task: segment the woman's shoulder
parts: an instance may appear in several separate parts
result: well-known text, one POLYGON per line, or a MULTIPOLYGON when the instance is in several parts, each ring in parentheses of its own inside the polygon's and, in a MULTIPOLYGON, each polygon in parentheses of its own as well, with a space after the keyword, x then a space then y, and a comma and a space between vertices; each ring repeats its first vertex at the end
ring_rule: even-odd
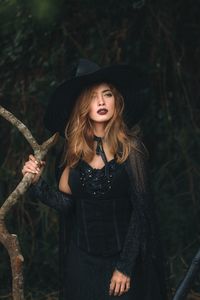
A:
POLYGON ((129 137, 131 141, 131 149, 129 155, 131 156, 136 155, 134 156, 141 155, 148 160, 149 157, 149 152, 143 140, 143 137, 141 135, 137 135, 133 134, 129 136, 129 137))

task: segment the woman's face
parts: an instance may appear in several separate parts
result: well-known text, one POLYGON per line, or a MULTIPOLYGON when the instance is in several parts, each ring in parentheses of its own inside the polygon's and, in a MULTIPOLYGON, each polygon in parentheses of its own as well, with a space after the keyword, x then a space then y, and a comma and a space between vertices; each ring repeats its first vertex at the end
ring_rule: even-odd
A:
POLYGON ((112 117, 114 113, 115 107, 115 98, 108 85, 105 83, 98 85, 93 91, 91 95, 91 101, 89 107, 89 118, 93 121, 99 123, 105 122, 109 121, 112 117))

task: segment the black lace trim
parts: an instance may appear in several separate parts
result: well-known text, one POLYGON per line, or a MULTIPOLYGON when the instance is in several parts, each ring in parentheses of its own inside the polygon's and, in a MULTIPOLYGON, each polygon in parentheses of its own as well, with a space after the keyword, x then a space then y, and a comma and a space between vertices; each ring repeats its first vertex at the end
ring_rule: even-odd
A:
POLYGON ((114 174, 118 165, 114 159, 111 160, 107 162, 107 166, 109 169, 109 173, 107 177, 105 174, 105 165, 104 167, 100 169, 96 169, 92 167, 86 162, 83 160, 80 161, 79 169, 80 171, 80 180, 82 185, 90 195, 92 195, 96 197, 101 196, 105 194, 110 190, 112 186, 112 182, 114 174))

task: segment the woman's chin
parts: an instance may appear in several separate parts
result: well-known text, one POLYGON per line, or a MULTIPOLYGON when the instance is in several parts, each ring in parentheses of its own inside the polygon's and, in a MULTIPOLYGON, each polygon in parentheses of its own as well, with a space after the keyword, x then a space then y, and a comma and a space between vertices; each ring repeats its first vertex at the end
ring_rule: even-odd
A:
POLYGON ((110 118, 107 118, 103 119, 97 119, 93 120, 95 119, 91 120, 93 124, 101 124, 105 123, 106 124, 109 122, 110 118))
POLYGON ((92 118, 90 118, 92 122, 98 123, 107 122, 112 118, 112 116, 102 115, 92 118))

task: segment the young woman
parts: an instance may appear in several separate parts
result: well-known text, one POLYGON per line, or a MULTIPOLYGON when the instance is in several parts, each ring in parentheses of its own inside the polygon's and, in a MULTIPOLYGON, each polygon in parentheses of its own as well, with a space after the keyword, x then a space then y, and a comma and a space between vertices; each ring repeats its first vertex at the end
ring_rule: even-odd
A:
POLYGON ((61 212, 65 219, 71 218, 70 238, 68 238, 68 251, 65 251, 64 296, 65 300, 103 300, 120 298, 126 300, 162 300, 166 299, 163 264, 159 246, 159 235, 150 192, 148 186, 148 178, 146 170, 147 151, 139 136, 133 134, 126 124, 133 125, 141 118, 141 113, 145 106, 144 83, 134 68, 126 66, 116 66, 104 68, 100 68, 91 62, 83 59, 78 66, 76 76, 58 87, 54 96, 47 109, 46 122, 47 127, 53 132, 58 131, 65 136, 66 144, 63 153, 58 190, 54 190, 42 179, 41 175, 45 162, 37 162, 34 156, 30 155, 22 170, 23 175, 29 172, 34 173, 32 189, 37 197, 43 202, 61 212))

